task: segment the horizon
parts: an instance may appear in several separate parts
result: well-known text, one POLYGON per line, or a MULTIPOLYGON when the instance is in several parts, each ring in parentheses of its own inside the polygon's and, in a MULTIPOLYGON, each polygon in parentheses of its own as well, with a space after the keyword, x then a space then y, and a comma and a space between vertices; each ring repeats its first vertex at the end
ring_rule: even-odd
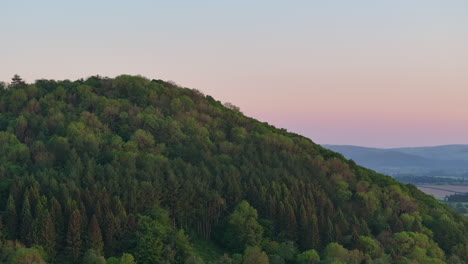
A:
POLYGON ((122 73, 140 74, 149 78, 172 80, 184 87, 195 88, 221 101, 234 103, 247 115, 309 138, 319 144, 352 145, 383 148, 460 144, 468 144, 468 109, 465 102, 468 97, 468 34, 466 13, 468 2, 459 0, 447 2, 417 0, 410 3, 402 0, 383 3, 368 1, 353 3, 335 0, 324 3, 298 2, 291 4, 278 1, 258 1, 247 4, 210 1, 188 2, 184 4, 142 0, 132 2, 103 0, 98 3, 87 0, 71 3, 54 0, 40 1, 24 0, 2 3, 3 15, 0 19, 0 30, 7 38, 1 51, 0 80, 7 81, 16 73, 29 82, 39 79, 78 79, 97 74, 113 77, 122 73))
POLYGON ((442 147, 461 146, 468 146, 468 144, 455 144, 435 145, 431 145, 417 146, 413 146, 393 147, 373 147, 357 145, 351 145, 343 144, 345 145, 339 144, 319 144, 323 147, 328 146, 336 146, 353 147, 357 147, 374 149, 391 150, 401 149, 406 148, 435 148, 442 147))
MULTIPOLYGON (((372 146, 366 145, 349 144, 347 143, 343 144, 329 143, 322 143, 318 142, 312 138, 304 134, 290 130, 291 128, 278 126, 274 124, 270 123, 269 124, 281 129, 285 129, 289 132, 298 134, 306 137, 313 141, 313 142, 322 146, 328 145, 341 146, 346 146, 359 147, 381 149, 386 149, 409 148, 414 148, 433 147, 452 146, 459 145, 464 146, 468 146, 468 143, 456 143, 436 144, 430 145, 432 144, 424 145, 400 145, 392 146, 370 145, 372 146)), ((68 80, 73 82, 81 79, 85 79, 94 76, 99 76, 103 78, 114 78, 120 75, 126 75, 124 74, 119 74, 113 77, 105 76, 98 74, 90 75, 85 78, 71 79, 49 79, 52 80, 59 81, 68 80)), ((250 116, 244 113, 246 115, 253 118, 257 119, 262 122, 268 122, 268 121, 260 119, 254 116, 250 116)), ((41 79, 37 79, 33 81, 29 81, 24 79, 22 79, 28 83, 32 83, 41 79)), ((180 84, 176 83, 178 85, 185 88, 194 89, 196 88, 181 86, 180 84)), ((158 79, 156 78, 151 78, 144 76, 143 77, 149 79, 158 79)), ((10 82, 0 80, 0 82, 8 83, 10 82)), ((163 81, 174 82, 171 80, 165 80, 163 81)), ((223 104, 230 101, 222 101, 223 104)), ((209 94, 205 94, 205 95, 213 96, 209 94)), ((204 92, 203 89, 199 91, 204 92)), ((229 102, 232 103, 236 105, 234 102, 229 102)), ((23 76, 17 74, 21 77, 23 76)), ((214 98, 216 100, 220 99, 214 98)), ((140 76, 142 75, 136 74, 140 76)))

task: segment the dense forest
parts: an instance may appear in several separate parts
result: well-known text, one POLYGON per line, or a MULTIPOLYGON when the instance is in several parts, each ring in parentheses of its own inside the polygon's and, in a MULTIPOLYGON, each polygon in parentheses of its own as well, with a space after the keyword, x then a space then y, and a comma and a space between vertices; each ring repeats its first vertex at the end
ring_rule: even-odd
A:
POLYGON ((409 184, 405 185, 391 178, 360 166, 339 154, 323 148, 306 138, 247 117, 234 105, 222 103, 193 89, 179 87, 174 83, 134 76, 123 75, 113 79, 96 76, 74 81, 38 80, 29 85, 16 75, 10 84, 0 83, 0 206, 1 214, 0 263, 107 263, 111 264, 188 263, 276 264, 343 263, 468 263, 468 219, 409 184))

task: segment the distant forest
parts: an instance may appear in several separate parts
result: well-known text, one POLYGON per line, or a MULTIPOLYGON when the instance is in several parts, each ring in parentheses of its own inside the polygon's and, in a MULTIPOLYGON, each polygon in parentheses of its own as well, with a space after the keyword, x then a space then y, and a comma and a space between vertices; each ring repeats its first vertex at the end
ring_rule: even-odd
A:
POLYGON ((468 263, 468 219, 412 186, 360 166, 339 154, 321 147, 308 139, 245 116, 238 107, 220 102, 196 90, 180 87, 173 83, 136 76, 123 75, 112 79, 98 76, 73 81, 38 80, 28 85, 17 75, 10 84, 0 83, 0 263, 59 263, 114 264, 187 263, 237 264, 384 263, 468 263))
POLYGON ((438 184, 459 185, 468 185, 468 179, 464 178, 450 177, 445 177, 423 176, 401 175, 403 176, 398 175, 400 176, 394 176, 392 177, 399 181, 404 183, 421 184, 438 184))

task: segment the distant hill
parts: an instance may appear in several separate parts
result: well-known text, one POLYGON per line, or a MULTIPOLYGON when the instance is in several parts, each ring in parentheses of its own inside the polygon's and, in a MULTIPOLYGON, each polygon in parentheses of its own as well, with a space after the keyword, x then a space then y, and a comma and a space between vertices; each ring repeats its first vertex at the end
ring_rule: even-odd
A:
POLYGON ((444 145, 440 146, 421 147, 399 148, 393 148, 392 150, 409 154, 411 154, 426 158, 438 160, 463 161, 468 162, 468 145, 444 145))
POLYGON ((468 171, 468 145, 451 145, 428 147, 398 148, 385 149, 381 148, 371 148, 347 145, 323 145, 324 147, 342 154, 348 159, 352 159, 358 163, 382 173, 393 175, 397 175, 408 174, 422 176, 465 176, 468 171))

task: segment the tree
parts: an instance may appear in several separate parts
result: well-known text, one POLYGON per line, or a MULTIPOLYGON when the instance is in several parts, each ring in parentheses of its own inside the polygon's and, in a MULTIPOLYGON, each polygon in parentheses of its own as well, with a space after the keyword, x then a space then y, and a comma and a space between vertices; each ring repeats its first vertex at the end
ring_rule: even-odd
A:
POLYGON ((17 215, 15 201, 12 195, 10 195, 8 199, 6 208, 7 214, 7 223, 8 237, 11 241, 12 240, 16 239, 17 227, 17 220, 18 222, 17 215))
POLYGON ((225 102, 227 103, 224 103, 224 106, 229 109, 235 111, 233 112, 241 113, 240 109, 241 108, 229 102, 225 102))
POLYGON ((32 241, 32 230, 33 222, 30 203, 29 202, 29 197, 26 192, 26 194, 23 203, 21 215, 21 219, 20 234, 22 241, 24 241, 26 245, 31 245, 32 241))
POLYGON ((184 263, 185 264, 204 264, 205 262, 200 257, 194 256, 190 256, 189 259, 188 257, 184 263))
POLYGON ((134 254, 137 259, 138 263, 143 264, 161 263, 163 259, 164 242, 153 234, 149 233, 144 234, 138 234, 137 243, 134 254))
POLYGON ((133 256, 131 254, 125 253, 124 253, 121 258, 120 263, 121 264, 136 264, 136 263, 133 256))
POLYGON ((286 242, 282 242, 279 246, 278 255, 280 256, 284 259, 289 262, 293 262, 293 261, 296 256, 298 252, 298 250, 293 241, 286 241, 286 242))
POLYGON ((46 251, 50 256, 54 255, 56 246, 57 234, 56 235, 55 225, 49 212, 47 210, 42 220, 41 239, 40 238, 41 243, 46 251))
POLYGON ((106 264, 106 261, 104 257, 98 252, 92 249, 88 250, 87 250, 83 257, 83 259, 82 263, 85 264, 106 264))
POLYGON ((316 250, 311 249, 303 252, 298 255, 297 254, 296 261, 299 264, 316 264, 320 262, 320 258, 316 250))
POLYGON ((243 264, 267 264, 269 263, 269 259, 266 253, 263 251, 258 247, 247 247, 244 253, 243 264))
POLYGON ((75 260, 75 262, 79 262, 78 261, 81 256, 82 252, 81 228, 81 217, 80 213, 76 208, 71 215, 70 217, 67 234, 67 248, 69 252, 69 253, 75 260))
POLYGON ((298 226, 299 224, 299 244, 302 249, 308 248, 312 248, 313 246, 313 236, 314 236, 312 228, 312 221, 309 220, 304 206, 302 203, 299 213, 298 226))
POLYGON ((383 254, 383 250, 382 250, 379 242, 370 237, 366 236, 359 236, 358 243, 357 245, 360 250, 365 253, 369 255, 374 259, 379 257, 383 254))
POLYGON ((25 86, 26 86, 26 84, 23 80, 19 75, 15 74, 10 85, 11 88, 21 88, 25 86))
POLYGON ((99 224, 97 220, 96 215, 93 214, 92 218, 89 225, 89 234, 88 232, 89 248, 90 248, 94 250, 98 253, 102 254, 104 245, 101 230, 99 224))
POLYGON ((1 92, 6 89, 7 86, 6 83, 0 81, 0 92, 1 92))
POLYGON ((46 264, 43 255, 41 252, 40 248, 22 248, 15 252, 11 259, 11 260, 10 264, 46 264))
POLYGON ((362 262, 361 261, 365 259, 365 257, 363 253, 357 250, 354 250, 350 251, 346 249, 341 245, 337 243, 333 242, 329 244, 328 244, 324 251, 325 260, 334 261, 340 261, 346 263, 353 263, 357 264, 362 262))
POLYGON ((263 230, 262 226, 258 223, 257 218, 257 211, 246 201, 242 201, 236 208, 232 214, 228 218, 227 225, 225 233, 223 240, 226 246, 237 252, 241 251, 249 246, 255 246, 259 244, 262 238, 263 230))

